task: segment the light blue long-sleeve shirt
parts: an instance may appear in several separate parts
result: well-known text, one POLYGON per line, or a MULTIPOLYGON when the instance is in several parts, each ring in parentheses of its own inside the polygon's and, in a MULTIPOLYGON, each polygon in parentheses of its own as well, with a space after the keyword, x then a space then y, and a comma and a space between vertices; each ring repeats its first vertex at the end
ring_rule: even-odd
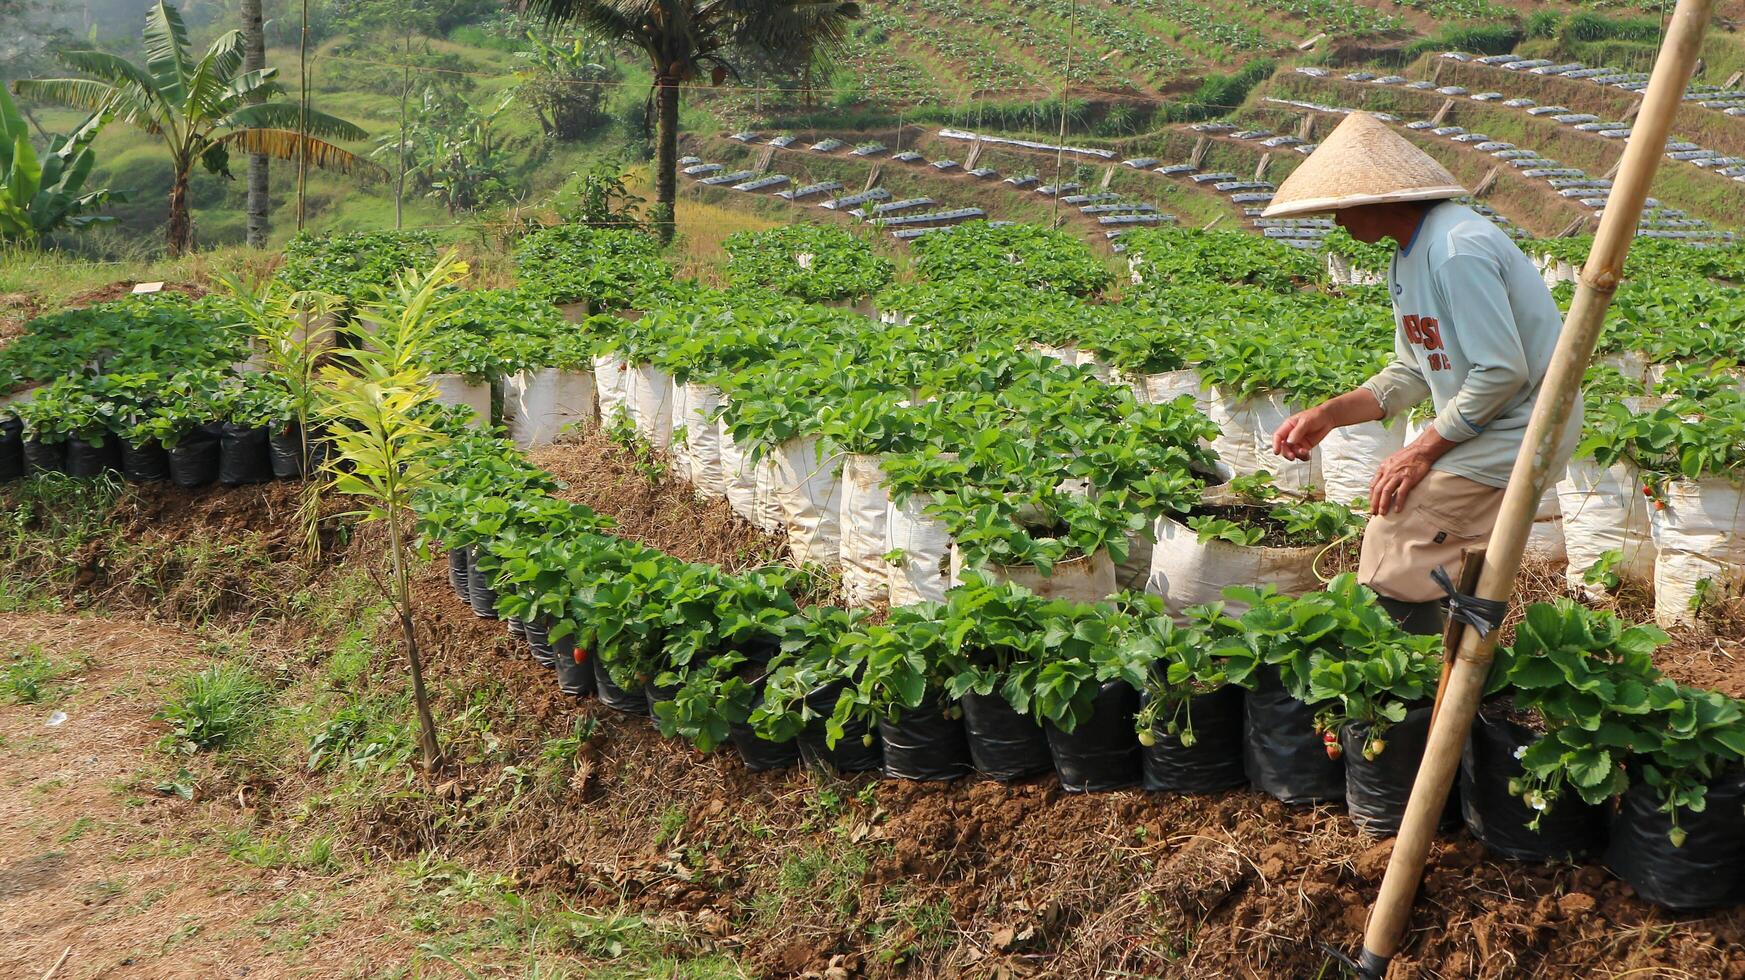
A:
MULTIPOLYGON (((1437 413, 1433 425, 1441 436, 1458 444, 1432 466, 1496 488, 1506 486, 1562 326, 1562 315, 1534 265, 1495 224, 1462 205, 1444 202, 1428 209, 1414 237, 1395 252, 1387 278, 1396 317, 1395 358, 1364 384, 1390 418, 1430 397, 1437 413)), ((1563 441, 1558 470, 1579 437, 1581 410, 1578 403, 1563 441)))

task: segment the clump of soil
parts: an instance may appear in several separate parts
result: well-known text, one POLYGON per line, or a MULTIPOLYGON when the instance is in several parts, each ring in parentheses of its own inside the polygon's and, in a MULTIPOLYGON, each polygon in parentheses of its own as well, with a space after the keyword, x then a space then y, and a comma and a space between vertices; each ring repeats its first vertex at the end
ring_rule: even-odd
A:
MULTIPOLYGON (((63 305, 67 308, 75 308, 113 301, 132 295, 137 282, 129 281, 120 281, 75 296, 63 305)), ((159 293, 176 293, 195 298, 206 296, 210 291, 204 284, 193 282, 166 282, 159 293)))

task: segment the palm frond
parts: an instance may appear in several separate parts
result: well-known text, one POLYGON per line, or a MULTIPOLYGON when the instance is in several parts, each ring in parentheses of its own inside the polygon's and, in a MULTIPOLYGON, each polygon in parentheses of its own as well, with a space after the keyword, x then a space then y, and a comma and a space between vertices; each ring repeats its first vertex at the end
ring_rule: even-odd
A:
POLYGON ((305 154, 309 165, 346 174, 357 172, 381 178, 388 176, 386 170, 338 146, 314 137, 304 137, 293 131, 279 129, 257 128, 240 130, 229 133, 217 140, 218 144, 236 147, 249 154, 258 154, 289 161, 298 159, 300 151, 305 154))
POLYGON ((737 42, 757 46, 775 63, 787 67, 802 67, 820 56, 828 57, 838 51, 847 39, 851 21, 860 17, 859 4, 843 0, 722 0, 724 5, 737 8, 737 42))
POLYGON ((313 110, 308 110, 306 126, 301 109, 296 103, 287 102, 271 102, 239 107, 217 122, 218 127, 233 129, 252 129, 273 128, 307 133, 321 138, 353 141, 367 139, 368 132, 343 119, 313 110))
POLYGON ((190 46, 187 28, 178 10, 163 0, 157 0, 147 13, 147 22, 142 38, 147 60, 147 67, 157 81, 157 86, 167 101, 179 104, 188 98, 190 77, 194 69, 187 52, 190 46))
POLYGON ((527 14, 553 22, 573 23, 587 33, 604 39, 627 42, 645 50, 655 38, 647 29, 654 4, 644 0, 527 0, 527 14))

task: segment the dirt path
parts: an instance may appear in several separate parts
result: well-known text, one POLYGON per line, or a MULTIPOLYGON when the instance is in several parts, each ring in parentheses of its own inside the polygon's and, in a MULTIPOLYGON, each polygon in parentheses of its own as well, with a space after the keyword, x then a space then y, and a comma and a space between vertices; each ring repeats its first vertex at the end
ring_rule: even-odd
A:
POLYGON ((0 974, 6 977, 41 977, 70 949, 55 977, 380 977, 386 964, 406 959, 412 948, 379 913, 390 900, 382 875, 323 875, 280 867, 260 869, 226 854, 249 834, 250 811, 230 801, 183 800, 157 784, 177 780, 178 760, 155 746, 165 727, 151 718, 179 674, 208 661, 195 638, 182 630, 115 618, 96 619, 48 614, 0 616, 0 667, 42 656, 65 675, 44 683, 39 703, 0 703, 0 974), (67 718, 50 727, 57 711, 67 718))

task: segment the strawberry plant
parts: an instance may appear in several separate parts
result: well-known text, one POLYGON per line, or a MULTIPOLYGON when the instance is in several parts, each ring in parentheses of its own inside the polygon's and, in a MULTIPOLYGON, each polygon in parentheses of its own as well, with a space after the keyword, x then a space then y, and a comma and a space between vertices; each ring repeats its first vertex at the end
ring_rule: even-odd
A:
POLYGON ((1509 690, 1517 710, 1535 712, 1543 721, 1547 734, 1516 752, 1525 773, 1512 787, 1534 811, 1545 812, 1567 791, 1589 803, 1600 804, 1628 788, 1633 777, 1653 787, 1672 820, 1672 843, 1683 844, 1676 817, 1680 809, 1702 812, 1707 785, 1722 772, 1745 761, 1745 715, 1740 702, 1715 692, 1690 689, 1663 676, 1653 664, 1654 651, 1669 638, 1654 626, 1626 626, 1614 615, 1562 600, 1530 606, 1512 647, 1500 652, 1490 680, 1492 690, 1509 690))
POLYGON ((1240 623, 1224 615, 1220 604, 1190 608, 1184 611, 1185 624, 1179 626, 1164 613, 1155 597, 1141 597, 1147 613, 1123 640, 1132 659, 1151 665, 1142 685, 1143 705, 1134 722, 1141 745, 1153 746, 1160 726, 1166 736, 1176 739, 1183 747, 1192 748, 1197 741, 1190 704, 1193 698, 1218 691, 1233 683, 1222 648, 1227 644, 1241 644, 1240 623))
POLYGON ((428 268, 436 258, 437 244, 434 236, 426 232, 353 232, 324 237, 297 235, 285 246, 285 263, 277 273, 279 279, 297 290, 321 292, 354 299, 390 285, 407 270, 428 268))
POLYGON ((1202 231, 1197 229, 1161 226, 1131 230, 1123 239, 1144 283, 1177 283, 1193 281, 1237 285, 1254 285, 1274 291, 1291 291, 1321 278, 1319 264, 1313 255, 1272 240, 1237 231, 1202 231))
POLYGON ((563 224, 534 231, 521 239, 513 253, 522 293, 551 303, 562 304, 587 302, 594 313, 642 308, 650 297, 672 281, 672 270, 658 257, 659 245, 654 238, 636 231, 597 229, 581 224, 563 224))
POLYGON ((916 270, 924 277, 934 281, 983 279, 1081 296, 1099 292, 1111 279, 1109 272, 1084 243, 1072 234, 1021 224, 997 226, 984 222, 971 222, 934 231, 912 243, 916 270))
POLYGON ((725 275, 732 284, 766 288, 810 302, 844 300, 873 295, 889 283, 894 268, 890 260, 875 256, 866 241, 843 229, 825 225, 795 224, 760 232, 736 232, 723 242, 729 254, 725 275))

